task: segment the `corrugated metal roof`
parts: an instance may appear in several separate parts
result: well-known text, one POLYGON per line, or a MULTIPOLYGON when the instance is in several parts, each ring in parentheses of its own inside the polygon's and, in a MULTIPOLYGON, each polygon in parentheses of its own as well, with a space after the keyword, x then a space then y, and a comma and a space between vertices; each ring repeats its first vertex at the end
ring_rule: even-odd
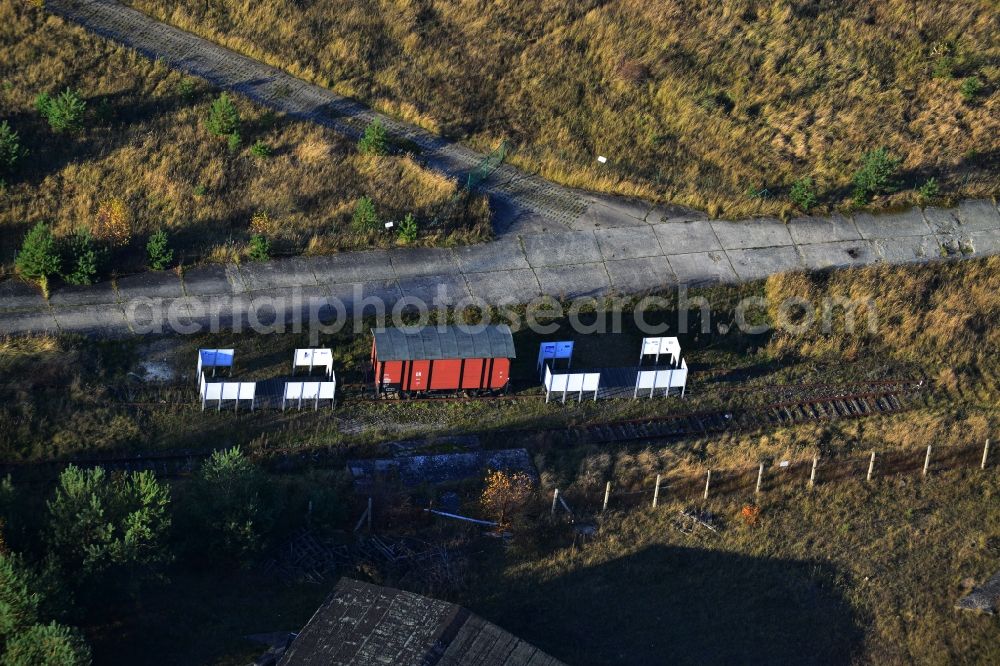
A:
POLYGON ((443 327, 372 329, 379 361, 465 358, 516 358, 511 331, 507 325, 493 325, 471 334, 455 326, 443 327))
POLYGON ((564 666, 559 661, 499 627, 457 605, 404 591, 341 578, 328 598, 294 639, 279 662, 280 666, 345 666, 361 664, 391 664, 395 666, 410 666, 472 664, 479 666, 564 666))

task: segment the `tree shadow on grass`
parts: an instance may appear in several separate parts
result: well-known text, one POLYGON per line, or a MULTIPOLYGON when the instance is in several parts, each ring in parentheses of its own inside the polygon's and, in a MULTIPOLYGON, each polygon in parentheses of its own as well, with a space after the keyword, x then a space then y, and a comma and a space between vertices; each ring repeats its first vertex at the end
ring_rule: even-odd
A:
POLYGON ((544 581, 524 579, 515 581, 485 607, 476 611, 556 657, 573 664, 849 664, 861 646, 863 635, 852 610, 836 589, 834 569, 817 562, 756 558, 719 551, 656 545, 633 554, 544 581))

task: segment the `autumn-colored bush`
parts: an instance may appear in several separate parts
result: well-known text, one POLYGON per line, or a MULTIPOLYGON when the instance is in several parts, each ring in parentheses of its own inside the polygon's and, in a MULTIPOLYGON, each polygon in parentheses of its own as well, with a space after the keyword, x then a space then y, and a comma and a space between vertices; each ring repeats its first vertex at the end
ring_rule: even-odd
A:
POLYGON ((757 525, 760 515, 760 507, 754 504, 749 504, 742 507, 740 514, 745 524, 752 527, 757 525))
POLYGON ((522 472, 489 471, 485 479, 485 485, 480 501, 484 513, 492 518, 501 529, 509 527, 512 515, 525 505, 531 496, 534 486, 533 480, 526 474, 522 472))
POLYGON ((97 236, 108 241, 111 245, 120 247, 127 245, 132 236, 132 222, 130 212, 122 199, 117 197, 102 202, 99 206, 97 214, 97 236))

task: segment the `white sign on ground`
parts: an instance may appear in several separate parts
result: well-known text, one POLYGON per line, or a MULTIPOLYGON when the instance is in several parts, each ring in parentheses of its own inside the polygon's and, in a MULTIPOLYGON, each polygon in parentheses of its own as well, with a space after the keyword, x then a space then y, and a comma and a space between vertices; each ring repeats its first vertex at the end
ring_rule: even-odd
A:
POLYGON ((680 367, 649 370, 639 370, 637 373, 634 397, 638 397, 639 391, 649 390, 649 398, 653 397, 655 390, 660 388, 664 389, 664 396, 668 395, 671 388, 681 388, 681 397, 684 396, 688 371, 686 360, 681 359, 680 367))
POLYGON ((660 355, 669 353, 673 364, 677 365, 680 361, 681 348, 678 338, 674 337, 653 337, 653 338, 643 338, 642 349, 640 356, 640 364, 644 357, 652 355, 656 357, 654 361, 658 363, 660 355))
POLYGON ((597 400, 600 383, 600 373, 554 373, 546 364, 544 382, 546 390, 546 402, 549 402, 551 393, 562 392, 562 402, 566 402, 567 393, 578 393, 578 399, 582 401, 584 392, 593 392, 593 400, 597 400))
POLYGON ((250 401, 251 411, 255 405, 256 382, 232 382, 228 381, 216 382, 208 382, 202 373, 200 384, 200 391, 203 411, 208 401, 217 401, 217 406, 220 411, 223 401, 233 400, 235 404, 234 409, 238 410, 240 401, 250 401))
POLYGON ((296 382, 286 382, 282 399, 282 409, 284 410, 288 401, 296 401, 298 409, 302 408, 303 401, 313 401, 314 409, 318 409, 320 400, 331 400, 331 408, 335 405, 336 381, 322 382, 296 382))
POLYGON ((308 367, 311 372, 314 367, 321 367, 325 368, 327 377, 332 378, 334 373, 333 368, 332 350, 328 348, 323 349, 296 349, 293 356, 292 373, 294 375, 297 368, 304 367, 308 367))
POLYGON ((211 368, 214 377, 216 367, 224 367, 231 368, 234 360, 234 349, 199 349, 198 355, 197 370, 199 377, 205 369, 211 368))

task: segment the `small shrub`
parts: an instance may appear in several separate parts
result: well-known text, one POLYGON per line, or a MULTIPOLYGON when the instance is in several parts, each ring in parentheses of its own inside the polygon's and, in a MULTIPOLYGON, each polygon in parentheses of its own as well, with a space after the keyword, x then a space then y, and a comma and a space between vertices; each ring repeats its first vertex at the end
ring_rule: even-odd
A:
POLYGON ((185 514, 189 516, 197 536, 198 550, 206 562, 227 567, 233 564, 249 568, 257 554, 267 546, 267 541, 281 508, 281 498, 261 470, 237 446, 231 449, 217 451, 205 462, 191 483, 185 505, 185 514))
POLYGON ((795 181, 792 185, 789 194, 790 200, 804 212, 808 213, 811 208, 817 203, 817 197, 814 182, 811 177, 806 176, 795 181))
POLYGON ((922 202, 926 202, 936 197, 939 192, 939 185, 935 178, 932 177, 919 187, 917 191, 919 197, 922 202))
POLYGON ((862 165, 854 175, 852 181, 855 187, 853 196, 855 203, 860 205, 868 202, 873 195, 894 191, 895 187, 894 178, 896 171, 901 163, 900 159, 892 157, 886 148, 882 147, 865 153, 862 159, 862 165))
POLYGON ((748 199, 763 200, 770 197, 770 193, 767 188, 763 186, 759 188, 753 185, 747 187, 745 193, 748 199))
POLYGON ((963 80, 960 86, 960 92, 964 101, 967 103, 973 102, 979 95, 984 87, 978 77, 972 76, 963 80))
POLYGON ((261 210, 254 213, 251 218, 250 227, 251 234, 258 235, 265 235, 274 232, 274 223, 266 211, 261 210))
POLYGON ((741 510, 741 516, 747 526, 755 526, 759 522, 760 510, 759 506, 752 504, 748 505, 744 505, 741 510))
POLYGON ((238 132, 234 132, 229 134, 227 140, 227 145, 229 152, 234 153, 238 151, 241 145, 242 141, 240 134, 238 132))
POLYGON ((251 154, 255 157, 261 159, 265 159, 271 156, 272 152, 272 148, 267 143, 262 140, 257 140, 250 149, 251 154))
POLYGON ((50 230, 46 224, 39 222, 25 236, 22 246, 15 259, 15 266, 18 272, 24 277, 35 280, 41 280, 58 273, 61 265, 60 256, 50 230))
POLYGON ((54 99, 45 93, 38 95, 35 101, 36 109, 45 117, 53 131, 59 133, 68 131, 72 132, 82 130, 84 114, 86 109, 86 102, 80 98, 79 93, 67 88, 54 99))
POLYGON ((11 129, 6 120, 0 123, 0 173, 8 172, 12 171, 18 161, 23 155, 23 150, 20 144, 19 136, 17 132, 11 129))
POLYGON ((398 234, 401 241, 405 243, 411 243, 416 241, 418 234, 418 225, 412 213, 408 213, 400 223, 398 234))
POLYGON ((258 234, 254 234, 250 239, 248 249, 248 256, 252 261, 263 262, 269 260, 270 256, 270 244, 265 236, 258 234))
POLYGON ((207 126, 210 132, 217 136, 229 136, 238 132, 241 120, 238 110, 227 94, 223 92, 211 105, 207 122, 207 126))
POLYGON ((954 56, 946 55, 942 55, 935 61, 932 73, 933 78, 942 79, 950 79, 954 76, 955 62, 954 56))
POLYGON ((387 153, 387 133, 379 118, 375 118, 366 128, 363 135, 358 143, 358 149, 362 154, 383 155, 387 153))
POLYGON ((153 270, 162 270, 168 267, 172 261, 174 254, 173 249, 169 247, 169 241, 167 233, 161 229, 152 234, 149 239, 146 247, 149 267, 153 270))
POLYGON ((208 190, 207 186, 203 184, 199 184, 194 188, 193 192, 194 196, 199 197, 205 196, 208 190))
POLYGON ((184 77, 186 78, 181 79, 177 85, 177 91, 182 97, 187 98, 192 97, 196 89, 196 84, 194 79, 184 77))
POLYGON ((59 624, 53 621, 49 624, 36 624, 17 634, 7 642, 4 653, 0 661, 3 666, 87 666, 92 662, 90 649, 79 631, 59 624))
POLYGON ((522 472, 514 472, 494 471, 488 470, 480 502, 483 511, 497 523, 499 529, 507 529, 510 525, 513 514, 521 510, 530 498, 534 488, 534 482, 528 475, 522 472))
POLYGON ((95 121, 100 124, 109 124, 114 119, 115 115, 114 108, 106 98, 100 100, 94 109, 94 113, 93 113, 95 121))
POLYGON ((98 227, 98 236, 108 241, 114 246, 123 246, 128 244, 132 235, 132 223, 128 208, 123 200, 117 197, 102 202, 99 206, 97 215, 98 227))
POLYGON ((93 284, 97 279, 99 261, 98 252, 89 230, 85 228, 80 228, 67 239, 62 262, 64 269, 62 276, 66 283, 76 285, 86 285, 93 284))
POLYGON ((47 117, 48 110, 52 102, 51 96, 47 93, 42 92, 35 97, 34 104, 36 111, 44 117, 47 117))
POLYGON ((356 204, 352 220, 352 226, 355 231, 361 233, 376 230, 379 225, 379 219, 373 202, 370 197, 365 196, 360 198, 356 204))
POLYGON ((36 622, 41 598, 39 594, 31 589, 31 575, 20 557, 4 550, 0 552, 0 644, 6 642, 36 622))

